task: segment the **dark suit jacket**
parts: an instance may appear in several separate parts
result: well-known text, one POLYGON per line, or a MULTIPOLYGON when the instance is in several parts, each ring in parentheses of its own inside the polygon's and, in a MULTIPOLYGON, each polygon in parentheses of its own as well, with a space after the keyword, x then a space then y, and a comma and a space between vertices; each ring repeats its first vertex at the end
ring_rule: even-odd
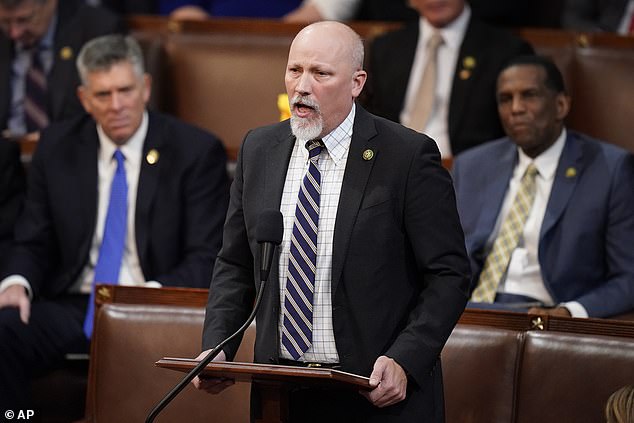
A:
MULTIPOLYGON (((84 111, 77 97, 76 90, 80 83, 79 77, 75 63, 76 57, 84 43, 95 37, 123 30, 123 22, 113 14, 105 9, 86 6, 82 0, 60 0, 58 4, 58 19, 53 48, 54 57, 53 66, 48 76, 48 114, 51 122, 57 121, 72 117, 84 111), (72 54, 69 58, 64 55, 69 49, 72 54)), ((10 113, 11 91, 11 68, 14 55, 14 43, 1 32, 0 35, 0 104, 0 130, 7 128, 7 123, 10 113)))
MULTIPOLYGON (((545 285, 555 302, 578 301, 585 307, 591 317, 606 317, 634 308, 634 202, 634 158, 631 153, 614 146, 596 141, 582 135, 569 132, 559 163, 541 230, 538 256, 545 285)), ((504 138, 471 150, 456 158, 454 164, 454 177, 460 215, 464 229, 472 266, 474 284, 478 278, 485 258, 483 249, 494 227, 517 160, 517 148, 511 140, 504 138)))
POLYGON ((571 29, 589 31, 617 31, 626 9, 629 0, 567 0, 564 7, 563 20, 563 27, 571 29))
MULTIPOLYGON (((441 350, 465 305, 469 270, 450 177, 441 166, 437 148, 431 139, 387 120, 373 116, 358 106, 336 220, 332 260, 333 324, 338 352, 343 370, 369 376, 377 356, 384 355, 394 358, 410 375, 413 399, 397 405, 396 415, 416 410, 420 418, 435 422, 442 413, 442 404, 435 401, 442 397, 442 384, 438 359, 441 350), (374 159, 363 160, 363 152, 369 148, 374 152, 374 159)), ((250 312, 253 302, 259 265, 259 247, 254 237, 258 218, 263 209, 279 209, 288 164, 295 140, 291 133, 289 121, 251 131, 246 137, 239 155, 224 232, 223 246, 216 263, 207 310, 203 340, 204 348, 213 347, 240 326, 250 312)), ((276 257, 257 318, 255 357, 256 362, 275 363, 278 359, 279 277, 276 257)), ((233 358, 239 343, 235 342, 224 349, 229 359, 233 358)))
MULTIPOLYGON (((450 96, 448 118, 449 137, 453 154, 456 155, 464 150, 489 140, 500 137, 504 134, 499 120, 495 95, 497 75, 503 64, 516 55, 532 53, 532 48, 528 44, 516 37, 499 29, 488 26, 472 16, 467 28, 459 53, 450 96), (466 57, 472 57, 475 61, 475 66, 469 70, 464 65, 466 57), (460 76, 462 70, 469 71, 469 77, 463 80, 460 76)), ((406 93, 419 35, 419 21, 410 23, 402 29, 378 37, 371 46, 369 56, 367 96, 364 100, 371 112, 397 122, 400 122, 400 114, 404 106, 406 93)))
POLYGON ((354 20, 394 21, 403 21, 416 19, 418 18, 418 14, 415 10, 408 6, 408 0, 360 0, 358 6, 354 20))
MULTIPOLYGON (((220 142, 210 134, 166 116, 150 113, 148 132, 143 148, 143 159, 152 148, 159 153, 159 159, 153 166, 144 159, 141 166, 136 203, 135 234, 141 267, 147 280, 155 280, 165 285, 200 287, 209 287, 214 259, 221 244, 222 223, 225 216, 227 196, 226 155, 220 142)), ((76 280, 87 261, 96 223, 98 192, 97 157, 99 142, 95 123, 88 115, 53 125, 43 131, 29 170, 29 182, 24 210, 16 226, 16 243, 3 274, 21 274, 30 282, 35 294, 54 298, 64 293, 76 280)))
POLYGON ((20 160, 20 151, 18 143, 0 139, 0 265, 5 259, 7 250, 13 236, 14 225, 21 208, 26 183, 25 178, 24 169, 20 160))

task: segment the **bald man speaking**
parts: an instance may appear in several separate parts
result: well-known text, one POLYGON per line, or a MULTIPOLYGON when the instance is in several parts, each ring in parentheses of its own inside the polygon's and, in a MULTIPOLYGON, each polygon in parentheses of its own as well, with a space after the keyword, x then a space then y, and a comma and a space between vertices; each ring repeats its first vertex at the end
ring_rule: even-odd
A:
MULTIPOLYGON (((265 209, 279 209, 283 216, 284 233, 258 313, 255 362, 299 366, 320 365, 370 377, 371 390, 363 393, 302 387, 289 393, 289 417, 291 422, 444 422, 443 391, 439 355, 466 304, 470 273, 450 175, 441 166, 439 151, 431 138, 370 114, 355 102, 366 80, 362 39, 342 23, 321 22, 303 28, 292 42, 284 78, 292 115, 289 120, 248 132, 240 151, 223 238, 212 281, 203 334, 203 348, 208 351, 236 330, 249 316, 258 285, 259 249, 255 234, 259 213, 265 209)), ((213 394, 225 389, 232 381, 196 378, 193 385, 213 394)), ((232 360, 240 342, 227 343, 217 360, 232 360)), ((257 387, 253 388, 252 414, 258 416, 257 387)))

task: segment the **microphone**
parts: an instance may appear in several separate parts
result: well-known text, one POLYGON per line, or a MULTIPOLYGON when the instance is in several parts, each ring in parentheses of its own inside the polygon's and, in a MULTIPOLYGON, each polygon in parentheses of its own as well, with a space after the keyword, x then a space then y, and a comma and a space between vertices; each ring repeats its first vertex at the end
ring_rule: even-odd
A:
POLYGON ((254 306, 250 315, 242 326, 230 336, 221 342, 215 347, 153 408, 146 419, 146 423, 151 423, 158 415, 195 377, 199 375, 202 371, 220 352, 225 345, 247 329, 254 319, 256 315, 260 305, 264 290, 265 284, 268 279, 273 258, 276 246, 281 243, 283 235, 283 218, 280 210, 270 209, 265 209, 259 214, 256 230, 256 240, 260 245, 260 287, 257 294, 254 306))
POLYGON ((256 229, 256 239, 260 246, 260 281, 263 283, 268 280, 270 270, 276 246, 281 243, 283 235, 283 218, 280 210, 268 209, 261 212, 256 229))

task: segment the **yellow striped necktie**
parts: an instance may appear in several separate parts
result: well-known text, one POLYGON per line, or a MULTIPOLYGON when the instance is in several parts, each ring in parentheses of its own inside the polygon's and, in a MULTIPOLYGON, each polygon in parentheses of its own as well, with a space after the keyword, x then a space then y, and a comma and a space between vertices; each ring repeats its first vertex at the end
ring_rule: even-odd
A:
POLYGON ((532 162, 522 177, 519 188, 510 210, 504 220, 499 233, 494 242, 493 247, 486 259, 476 288, 472 294, 471 301, 493 303, 498 286, 507 270, 512 252, 517 246, 522 235, 525 223, 533 204, 535 195, 537 169, 532 162))

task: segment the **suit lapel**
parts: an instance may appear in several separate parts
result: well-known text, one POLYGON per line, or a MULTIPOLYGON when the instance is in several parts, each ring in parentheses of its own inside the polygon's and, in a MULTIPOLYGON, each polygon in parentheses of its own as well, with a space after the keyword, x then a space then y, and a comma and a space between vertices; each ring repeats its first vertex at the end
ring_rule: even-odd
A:
POLYGON ((393 87, 393 91, 394 95, 387 96, 386 100, 394 104, 390 109, 390 118, 396 121, 400 121, 400 113, 405 105, 405 98, 416 51, 419 35, 419 25, 418 20, 405 28, 405 32, 402 41, 400 56, 405 59, 401 65, 391 67, 394 74, 390 76, 390 83, 393 87))
POLYGON ((336 292, 341 276, 352 232, 365 191, 372 168, 380 153, 375 137, 377 133, 372 116, 357 104, 352 138, 342 185, 334 232, 332 259, 332 293, 336 292), (363 152, 370 148, 374 154, 374 160, 363 160, 363 152))
POLYGON ((58 17, 54 40, 53 51, 54 58, 53 62, 53 66, 48 76, 48 85, 50 112, 51 117, 55 120, 59 119, 64 113, 63 107, 67 96, 75 96, 75 89, 68 89, 73 86, 73 79, 76 75, 75 64, 76 55, 80 52, 72 50, 81 46, 75 46, 72 40, 74 34, 76 37, 76 28, 72 28, 69 24, 73 14, 79 6, 75 1, 70 0, 58 1, 58 17))
POLYGON ((563 213, 568 203, 584 167, 582 151, 580 144, 573 135, 569 133, 557 168, 549 200, 547 205, 545 214, 540 233, 540 239, 555 225, 563 213))
POLYGON ((517 162, 517 150, 514 143, 509 140, 503 146, 504 149, 496 160, 496 164, 490 168, 491 170, 488 174, 488 178, 484 183, 482 195, 482 212, 476 225, 477 234, 474 237, 475 243, 479 246, 483 246, 494 229, 495 224, 504 200, 514 168, 517 162))
MULTIPOLYGON (((288 129, 282 133, 276 144, 267 150, 265 163, 265 192, 263 198, 263 202, 262 209, 280 209, 282 196, 287 172, 291 154, 295 143, 295 138, 292 134, 289 127, 285 126, 288 129)), ((279 304, 279 249, 276 249, 274 260, 272 264, 269 282, 272 292, 279 304)))
POLYGON ((74 156, 74 164, 76 171, 72 173, 78 178, 79 193, 68 197, 69 201, 77 200, 80 204, 75 207, 69 209, 81 210, 81 218, 84 228, 90 228, 84 232, 81 241, 81 252, 80 257, 86 257, 90 246, 96 225, 98 197, 98 153, 99 141, 94 121, 91 119, 86 119, 86 123, 81 128, 79 141, 76 147, 70 146, 76 153, 74 156))
POLYGON ((143 268, 146 263, 144 259, 147 248, 149 236, 149 222, 150 212, 159 182, 159 177, 161 169, 165 166, 169 159, 164 148, 163 149, 165 132, 162 123, 158 121, 152 113, 148 113, 148 129, 145 141, 143 147, 143 153, 141 157, 140 171, 137 192, 135 219, 135 234, 139 257, 143 268), (151 150, 158 153, 158 160, 151 165, 146 158, 151 150))
POLYGON ((284 132, 273 146, 267 150, 265 164, 266 168, 265 171, 265 194, 263 198, 263 208, 280 209, 282 195, 290 158, 295 142, 295 138, 292 134, 290 130, 284 132))
POLYGON ((463 115, 464 110, 466 103, 465 99, 469 98, 474 86, 474 83, 477 79, 474 73, 478 72, 478 68, 466 69, 464 65, 466 57, 477 58, 478 44, 480 44, 477 28, 477 22, 471 18, 464 36, 459 52, 453 78, 449 104, 448 122, 449 132, 449 138, 454 140, 463 115), (465 79, 466 72, 469 72, 465 79))

